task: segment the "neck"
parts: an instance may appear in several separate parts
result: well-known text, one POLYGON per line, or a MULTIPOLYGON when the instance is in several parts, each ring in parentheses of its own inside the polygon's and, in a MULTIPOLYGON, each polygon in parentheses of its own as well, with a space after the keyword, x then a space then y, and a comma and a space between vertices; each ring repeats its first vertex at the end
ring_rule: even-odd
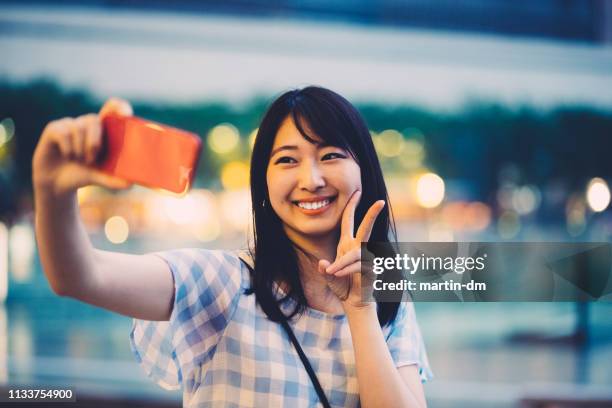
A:
POLYGON ((301 273, 311 271, 318 274, 318 261, 322 259, 332 262, 335 260, 337 247, 339 239, 339 231, 334 231, 328 234, 313 237, 301 235, 293 230, 286 228, 285 231, 289 240, 301 249, 296 250, 301 273))
POLYGON ((291 240, 302 249, 297 251, 301 266, 306 266, 313 262, 317 267, 319 259, 324 259, 333 262, 336 256, 337 244, 339 240, 334 237, 329 238, 324 238, 320 240, 291 240), (306 256, 307 254, 311 256, 306 256))
POLYGON ((307 300, 310 307, 324 312, 339 313, 343 312, 341 304, 338 298, 330 289, 327 284, 326 278, 318 272, 318 266, 319 260, 323 259, 332 262, 335 260, 338 241, 338 234, 330 234, 324 237, 304 239, 304 237, 293 237, 291 233, 287 231, 288 237, 301 248, 296 250, 299 267, 300 279, 307 300))

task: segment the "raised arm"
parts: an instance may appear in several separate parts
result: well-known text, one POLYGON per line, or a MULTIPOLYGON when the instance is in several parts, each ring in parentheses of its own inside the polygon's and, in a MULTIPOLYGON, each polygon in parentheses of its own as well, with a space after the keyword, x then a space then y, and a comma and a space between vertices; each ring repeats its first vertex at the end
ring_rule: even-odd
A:
POLYGON ((168 320, 171 313, 174 289, 171 272, 165 261, 155 255, 133 255, 97 250, 92 245, 80 218, 77 197, 78 188, 92 184, 114 189, 126 189, 131 185, 123 180, 109 176, 91 168, 102 144, 102 131, 101 118, 112 112, 131 116, 133 108, 125 101, 111 98, 98 114, 91 114, 73 118, 65 118, 49 123, 44 130, 35 151, 32 164, 35 205, 35 223, 37 243, 43 270, 54 292, 61 296, 68 296, 124 315, 147 320, 168 320))

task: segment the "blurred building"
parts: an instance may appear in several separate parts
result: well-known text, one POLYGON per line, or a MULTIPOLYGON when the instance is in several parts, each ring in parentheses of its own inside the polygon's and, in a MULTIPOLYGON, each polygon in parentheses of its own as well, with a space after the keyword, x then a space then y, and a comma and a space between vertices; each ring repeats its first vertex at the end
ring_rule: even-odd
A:
POLYGON ((168 2, 149 0, 114 0, 56 1, 48 0, 35 2, 39 4, 97 6, 121 9, 138 9, 225 14, 333 20, 343 20, 368 24, 403 26, 421 28, 549 38, 564 40, 575 40, 596 43, 608 43, 612 41, 611 26, 611 3, 606 0, 548 0, 526 1, 500 0, 349 0, 326 1, 322 0, 278 0, 274 1, 258 0, 241 0, 213 1, 183 0, 168 2))

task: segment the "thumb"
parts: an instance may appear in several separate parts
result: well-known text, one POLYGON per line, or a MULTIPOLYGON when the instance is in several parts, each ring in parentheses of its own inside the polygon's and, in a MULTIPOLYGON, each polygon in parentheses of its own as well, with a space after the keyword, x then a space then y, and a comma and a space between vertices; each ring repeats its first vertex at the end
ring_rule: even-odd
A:
POLYGON ((108 115, 112 115, 113 114, 121 116, 133 116, 133 111, 132 107, 129 102, 123 99, 114 97, 107 100, 104 104, 100 111, 99 116, 103 118, 108 115))
POLYGON ((90 175, 91 183, 105 187, 110 189, 119 190, 126 189, 132 186, 133 183, 121 178, 109 175, 99 171, 92 171, 90 175))

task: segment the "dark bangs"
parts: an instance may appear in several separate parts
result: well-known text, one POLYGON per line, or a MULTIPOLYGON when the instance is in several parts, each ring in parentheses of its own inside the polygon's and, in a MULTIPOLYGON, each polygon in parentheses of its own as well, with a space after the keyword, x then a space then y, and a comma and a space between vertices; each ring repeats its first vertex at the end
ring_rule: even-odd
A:
POLYGON ((355 137, 364 131, 368 132, 367 128, 365 129, 355 129, 355 124, 346 121, 346 112, 342 112, 342 106, 337 106, 330 104, 323 106, 317 103, 316 98, 309 97, 309 95, 301 95, 301 103, 296 104, 291 111, 291 117, 301 135, 310 143, 317 144, 319 138, 324 144, 341 148, 348 152, 359 165, 359 161, 357 155, 353 147, 355 141, 355 137))

